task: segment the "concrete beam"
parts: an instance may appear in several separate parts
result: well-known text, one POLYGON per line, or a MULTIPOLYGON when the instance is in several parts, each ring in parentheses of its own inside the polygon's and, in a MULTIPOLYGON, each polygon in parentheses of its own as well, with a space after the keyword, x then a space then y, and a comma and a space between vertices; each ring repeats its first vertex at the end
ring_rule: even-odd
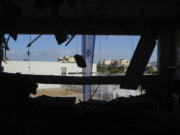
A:
POLYGON ((138 86, 141 78, 142 78, 144 72, 147 64, 148 64, 150 58, 156 44, 156 37, 152 28, 148 28, 150 29, 147 29, 143 35, 142 35, 137 47, 131 60, 130 64, 128 68, 124 79, 120 86, 121 88, 130 89, 137 89, 138 86))
POLYGON ((174 49, 175 53, 174 51, 175 57, 175 67, 178 67, 175 69, 175 73, 174 76, 176 80, 180 80, 180 67, 179 69, 180 65, 180 28, 178 28, 175 33, 175 37, 174 41, 175 47, 174 49))
MULTIPOLYGON (((58 76, 40 75, 31 75, 23 74, 25 75, 20 74, 8 73, 0 73, 0 81, 8 81, 31 82, 35 83, 50 84, 69 84, 78 85, 89 84, 87 85, 96 84, 117 84, 121 83, 124 77, 125 76, 97 76, 85 77, 81 77, 63 76, 58 76)), ((147 76, 143 76, 141 80, 141 83, 146 84, 144 85, 152 84, 152 80, 155 80, 155 82, 159 82, 159 76, 155 75, 145 75, 147 76)))

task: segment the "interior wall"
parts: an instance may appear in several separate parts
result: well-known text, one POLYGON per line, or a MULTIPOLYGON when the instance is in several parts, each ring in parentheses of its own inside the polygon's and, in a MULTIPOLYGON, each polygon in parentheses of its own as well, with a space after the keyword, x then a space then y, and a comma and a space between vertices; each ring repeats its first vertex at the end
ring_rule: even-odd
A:
POLYGON ((176 68, 175 73, 175 78, 176 80, 180 80, 180 28, 176 30, 175 37, 175 64, 176 68))

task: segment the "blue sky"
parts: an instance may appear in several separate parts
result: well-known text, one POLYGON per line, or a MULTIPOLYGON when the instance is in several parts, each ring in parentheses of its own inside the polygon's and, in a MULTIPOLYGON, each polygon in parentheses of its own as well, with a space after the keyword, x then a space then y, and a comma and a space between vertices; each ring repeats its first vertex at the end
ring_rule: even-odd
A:
MULTIPOLYGON (((39 38, 35 43, 33 43, 31 48, 26 47, 29 42, 34 39, 37 35, 18 35, 18 37, 17 42, 10 38, 9 44, 10 50, 11 51, 7 52, 7 57, 11 60, 22 60, 26 58, 30 58, 30 60, 35 61, 57 61, 58 56, 59 57, 66 56, 73 56, 78 53, 79 54, 81 54, 81 36, 79 35, 74 38, 70 44, 66 47, 64 42, 62 45, 58 45, 54 36, 52 35, 44 35, 39 38), (29 48, 30 54, 30 56, 27 56, 27 52, 29 48)), ((139 40, 139 36, 96 36, 95 54, 94 58, 94 62, 96 63, 101 59, 118 59, 125 58, 129 60, 131 60, 132 55, 135 48, 139 40)), ((156 61, 157 59, 157 47, 156 47, 151 57, 150 61, 156 61)))

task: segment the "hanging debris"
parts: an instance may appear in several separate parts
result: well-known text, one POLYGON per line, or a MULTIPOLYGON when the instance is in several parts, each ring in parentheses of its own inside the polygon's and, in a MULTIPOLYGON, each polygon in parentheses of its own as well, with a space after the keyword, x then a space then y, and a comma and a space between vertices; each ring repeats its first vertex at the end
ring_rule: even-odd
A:
POLYGON ((72 35, 72 36, 68 42, 67 42, 65 46, 68 46, 70 42, 74 39, 75 35, 72 35))
POLYGON ((58 44, 60 45, 68 39, 62 34, 60 33, 55 33, 55 37, 58 44))
POLYGON ((88 65, 86 65, 86 61, 85 61, 83 56, 81 55, 76 54, 75 56, 74 54, 74 57, 78 66, 79 67, 84 68, 88 65))
POLYGON ((18 34, 16 33, 10 33, 9 35, 16 41, 18 36, 18 34))
MULTIPOLYGON (((68 39, 69 39, 68 33, 69 33, 60 16, 58 15, 59 7, 58 7, 56 2, 54 1, 52 1, 46 0, 47 8, 49 12, 55 20, 58 26, 59 26, 57 32, 56 31, 55 35, 57 42, 59 45, 66 41, 68 39)), ((61 2, 60 4, 62 4, 61 2)))
POLYGON ((27 45, 27 47, 31 47, 32 44, 42 36, 42 34, 39 34, 36 38, 27 45))
POLYGON ((29 56, 30 56, 30 52, 29 49, 27 53, 28 55, 29 56))

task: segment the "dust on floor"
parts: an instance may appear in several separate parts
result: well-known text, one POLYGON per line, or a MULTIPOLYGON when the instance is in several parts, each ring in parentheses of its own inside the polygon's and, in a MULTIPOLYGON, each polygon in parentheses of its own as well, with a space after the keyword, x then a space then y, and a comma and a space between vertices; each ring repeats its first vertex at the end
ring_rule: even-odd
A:
MULTIPOLYGON (((37 93, 35 95, 33 94, 30 95, 30 97, 34 98, 45 95, 45 96, 58 97, 76 97, 76 101, 81 100, 82 102, 82 93, 81 91, 73 90, 55 90, 51 89, 49 90, 37 90, 37 93)), ((95 95, 93 99, 98 99, 100 98, 96 96, 95 95)))
POLYGON ((71 95, 82 94, 82 92, 81 91, 73 90, 56 90, 50 89, 52 90, 39 90, 38 89, 37 94, 34 95, 34 94, 29 95, 34 98, 40 96, 44 95, 54 97, 58 97, 71 95))

